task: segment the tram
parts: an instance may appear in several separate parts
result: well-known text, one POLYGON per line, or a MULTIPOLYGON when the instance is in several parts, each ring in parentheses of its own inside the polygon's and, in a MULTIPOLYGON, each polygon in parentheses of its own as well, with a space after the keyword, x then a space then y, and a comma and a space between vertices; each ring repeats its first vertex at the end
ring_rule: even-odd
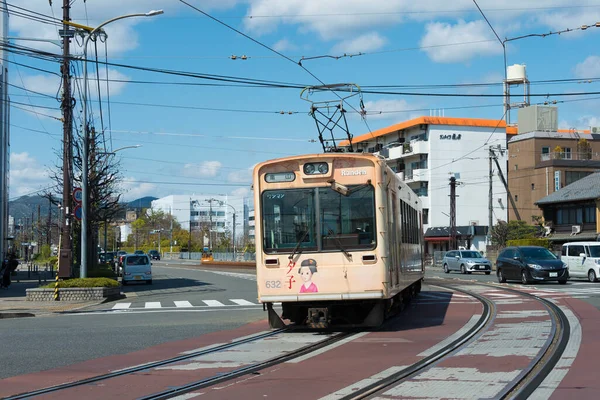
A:
POLYGON ((359 153, 326 153, 288 157, 271 160, 258 164, 253 172, 258 299, 268 313, 270 327, 275 328, 286 326, 284 320, 313 328, 379 326, 393 308, 419 293, 424 275, 422 205, 418 196, 394 172, 383 159, 375 155, 359 153), (273 307, 274 303, 281 303, 283 313, 279 315, 273 307))

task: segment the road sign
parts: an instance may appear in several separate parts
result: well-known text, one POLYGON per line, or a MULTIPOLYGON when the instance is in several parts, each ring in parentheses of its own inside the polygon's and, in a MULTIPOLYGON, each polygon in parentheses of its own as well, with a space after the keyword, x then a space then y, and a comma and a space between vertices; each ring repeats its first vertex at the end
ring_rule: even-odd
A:
POLYGON ((75 202, 80 203, 82 202, 82 197, 83 197, 81 188, 74 188, 73 193, 73 198, 75 202))
POLYGON ((74 217, 79 221, 81 220, 82 214, 82 210, 81 205, 76 205, 73 212, 74 217))

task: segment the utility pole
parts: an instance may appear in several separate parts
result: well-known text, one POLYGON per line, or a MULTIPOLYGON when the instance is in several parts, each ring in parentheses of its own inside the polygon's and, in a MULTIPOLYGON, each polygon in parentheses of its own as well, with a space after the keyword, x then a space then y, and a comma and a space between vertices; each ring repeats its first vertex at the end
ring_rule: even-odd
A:
POLYGON ((61 67, 63 94, 61 104, 63 119, 63 196, 62 204, 63 218, 60 241, 61 245, 58 262, 58 276, 62 278, 71 277, 72 251, 70 215, 71 209, 71 171, 72 149, 72 109, 70 63, 69 57, 70 55, 70 39, 73 35, 73 32, 66 23, 70 21, 70 0, 63 0, 63 28, 61 32, 63 43, 63 57, 61 67))
POLYGON ((492 158, 494 154, 492 147, 489 147, 489 200, 488 209, 489 207, 488 214, 489 212, 488 219, 487 242, 489 246, 491 243, 491 232, 493 224, 493 173, 492 158))
POLYGON ((48 212, 47 227, 46 232, 47 230, 47 245, 50 246, 52 245, 51 239, 52 235, 52 195, 50 194, 48 198, 49 200, 49 207, 48 212))
MULTIPOLYGON (((173 220, 172 211, 172 207, 170 207, 170 253, 174 252, 173 251, 173 240, 172 236, 173 232, 173 220)), ((191 226, 191 221, 190 224, 191 226)))
POLYGON ((450 239, 451 237, 450 244, 450 250, 456 249, 457 247, 456 217, 456 177, 453 175, 450 179, 450 239))
POLYGON ((210 223, 209 230, 209 251, 213 252, 212 243, 212 231, 213 227, 212 220, 212 201, 214 201, 214 199, 210 199, 209 202, 209 225, 210 223))

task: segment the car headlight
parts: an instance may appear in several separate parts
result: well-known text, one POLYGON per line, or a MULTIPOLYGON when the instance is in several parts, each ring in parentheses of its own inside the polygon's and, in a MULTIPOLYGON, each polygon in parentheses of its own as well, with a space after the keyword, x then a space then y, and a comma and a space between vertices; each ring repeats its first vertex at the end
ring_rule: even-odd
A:
POLYGON ((536 264, 528 264, 528 266, 532 268, 538 270, 543 268, 540 265, 536 264))
POLYGON ((564 270, 564 268, 568 268, 568 267, 566 263, 562 263, 564 264, 562 265, 564 270))

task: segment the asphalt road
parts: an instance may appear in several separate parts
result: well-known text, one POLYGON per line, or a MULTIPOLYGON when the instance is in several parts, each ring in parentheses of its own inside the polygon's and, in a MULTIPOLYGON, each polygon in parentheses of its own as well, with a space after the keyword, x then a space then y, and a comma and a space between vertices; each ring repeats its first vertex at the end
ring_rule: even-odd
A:
POLYGON ((128 353, 162 343, 196 337, 207 333, 232 329, 253 321, 264 319, 266 315, 260 306, 229 305, 228 299, 243 299, 257 304, 256 280, 235 276, 199 271, 184 265, 179 268, 160 266, 166 264, 155 262, 153 266, 154 284, 150 286, 134 285, 124 288, 129 298, 94 307, 92 312, 82 312, 44 317, 5 319, 0 324, 0 379, 12 376, 54 368, 101 357, 128 353), (132 307, 142 306, 141 310, 111 312, 115 304, 130 302, 132 307), (175 301, 187 301, 195 307, 165 307, 175 301), (213 300, 229 306, 208 306, 201 300, 213 300), (161 303, 161 309, 145 309, 145 303, 161 303))

